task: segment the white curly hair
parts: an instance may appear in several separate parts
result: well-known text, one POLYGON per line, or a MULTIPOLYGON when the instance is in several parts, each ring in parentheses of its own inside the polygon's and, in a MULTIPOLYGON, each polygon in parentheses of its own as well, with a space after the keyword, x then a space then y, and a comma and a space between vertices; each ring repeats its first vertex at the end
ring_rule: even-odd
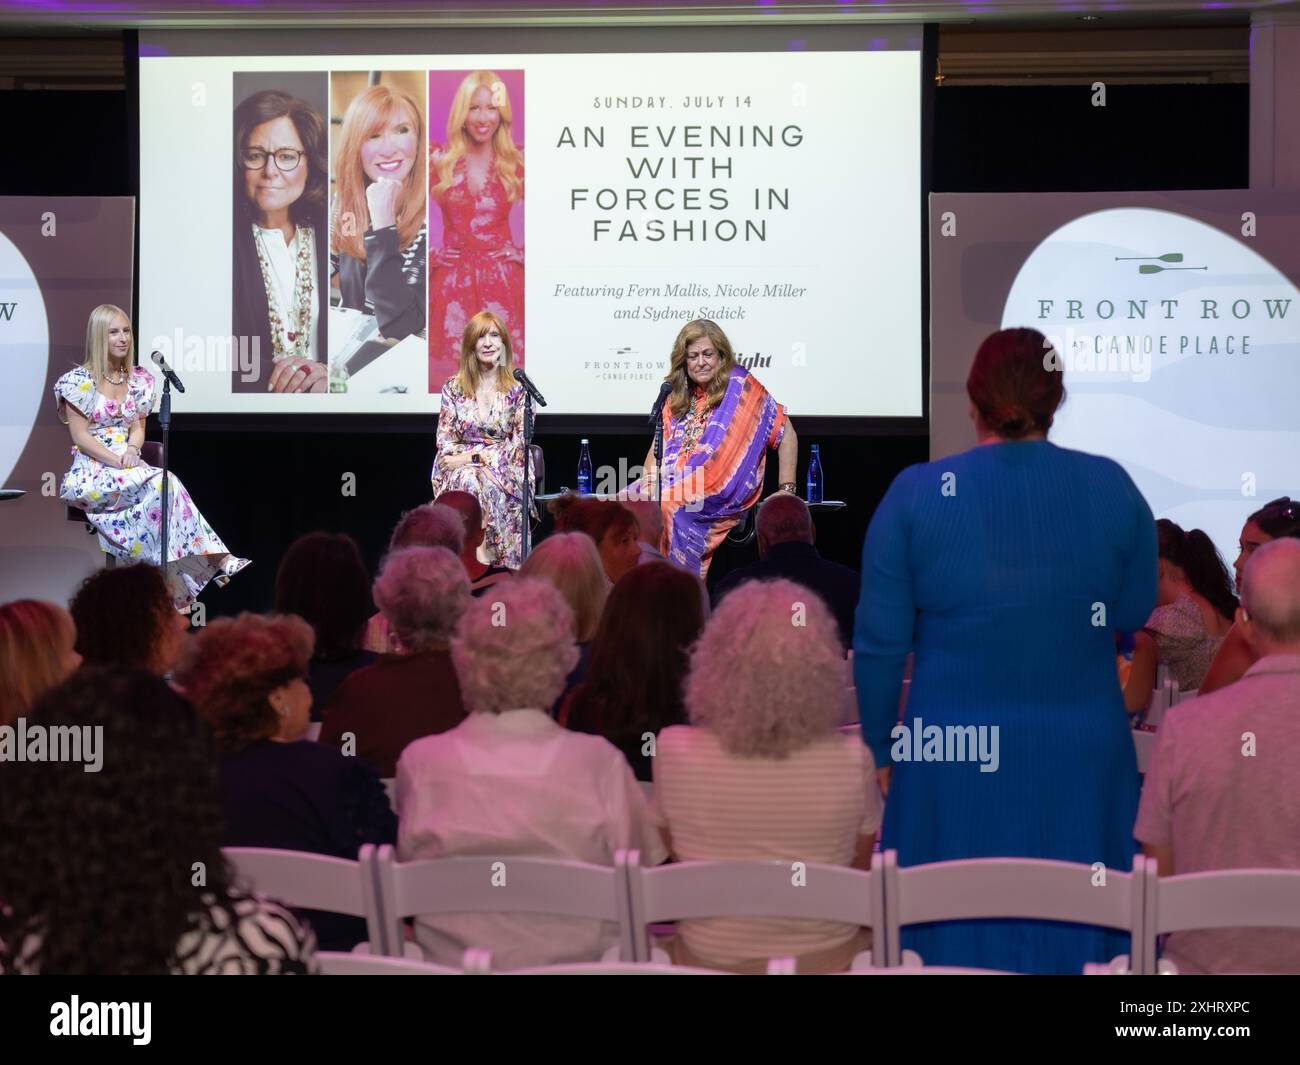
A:
POLYGON ((578 661, 579 653, 574 641, 573 613, 560 591, 547 581, 523 576, 495 584, 483 596, 472 600, 451 643, 451 654, 465 704, 474 712, 497 713, 513 709, 549 709, 564 689, 566 679, 578 661))
POLYGON ((742 756, 781 758, 834 731, 840 720, 845 668, 836 622, 818 594, 789 580, 747 581, 723 597, 693 649, 683 696, 691 724, 712 729, 725 751, 742 756))
POLYGON ((373 597, 382 614, 406 651, 416 653, 447 645, 470 600, 470 582, 460 558, 445 547, 410 547, 393 552, 386 557, 381 571, 373 586, 373 597))

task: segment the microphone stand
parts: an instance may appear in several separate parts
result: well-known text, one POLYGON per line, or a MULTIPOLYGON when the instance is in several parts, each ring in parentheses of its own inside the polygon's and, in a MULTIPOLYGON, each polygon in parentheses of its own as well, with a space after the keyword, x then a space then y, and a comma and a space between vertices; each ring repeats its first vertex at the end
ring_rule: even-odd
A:
POLYGON ((168 559, 169 507, 169 436, 171 417, 171 385, 169 375, 163 374, 163 389, 159 411, 159 424, 162 435, 162 470, 160 528, 160 566, 166 579, 167 574, 166 567, 168 559))
POLYGON ((654 421, 654 433, 653 450, 655 461, 655 473, 652 502, 661 503, 662 462, 663 458, 663 425, 661 411, 654 421))
POLYGON ((531 493, 530 477, 531 469, 531 443, 533 432, 533 416, 531 392, 526 387, 524 391, 523 434, 523 480, 522 489, 523 505, 521 515, 522 528, 520 560, 521 564, 528 557, 530 550, 531 529, 530 525, 531 493))

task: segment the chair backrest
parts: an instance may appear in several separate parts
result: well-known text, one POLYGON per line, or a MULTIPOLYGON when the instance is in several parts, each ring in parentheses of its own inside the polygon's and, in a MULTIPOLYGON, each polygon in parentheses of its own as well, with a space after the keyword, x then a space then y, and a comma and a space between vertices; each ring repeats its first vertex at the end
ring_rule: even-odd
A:
POLYGON ((1229 928, 1300 928, 1300 870, 1266 869, 1230 869, 1163 877, 1156 876, 1154 859, 1146 858, 1146 973, 1156 973, 1156 937, 1169 932, 1229 928))
POLYGON ((428 914, 499 913, 528 913, 602 920, 619 925, 619 957, 632 961, 626 870, 628 855, 620 850, 612 867, 573 861, 508 856, 496 857, 454 857, 399 863, 391 846, 381 846, 376 853, 377 880, 390 954, 401 955, 403 919, 428 914))
POLYGON ((958 860, 898 867, 896 850, 888 850, 883 857, 886 924, 886 965, 901 965, 900 930, 902 926, 936 921, 993 918, 1017 918, 1074 922, 1131 932, 1130 967, 1133 972, 1142 972, 1145 865, 1135 859, 1133 873, 1062 861, 1019 858, 989 858, 958 860))
POLYGON ((366 918, 369 950, 373 954, 384 954, 386 946, 375 878, 375 847, 364 843, 356 861, 307 852, 256 848, 224 848, 223 853, 239 878, 256 892, 276 899, 290 906, 338 913, 366 918))
POLYGON ((448 966, 411 959, 338 952, 317 952, 322 975, 465 975, 463 970, 448 966))
POLYGON ((721 975, 735 975, 724 971, 660 963, 636 963, 619 961, 560 964, 539 967, 511 970, 501 975, 526 976, 609 976, 623 976, 665 975, 676 976, 721 975))
POLYGON ((693 861, 648 868, 629 862, 628 878, 635 959, 649 962, 651 949, 648 925, 684 919, 741 917, 798 918, 843 922, 873 929, 879 945, 884 929, 883 881, 880 871, 881 855, 875 854, 871 872, 833 865, 776 860, 754 861, 693 861))
POLYGON ((144 464, 157 467, 162 467, 163 458, 162 443, 158 441, 146 440, 143 444, 140 451, 140 458, 144 464))
POLYGON ((545 463, 543 449, 537 443, 530 443, 529 450, 535 481, 535 491, 539 493, 544 492, 545 470, 545 463))
POLYGON ((1155 742, 1156 732, 1144 729, 1133 729, 1132 733, 1137 759, 1138 771, 1143 774, 1147 772, 1155 742))
POLYGON ((1196 698, 1199 694, 1199 690, 1195 689, 1187 691, 1180 691, 1175 687, 1172 691, 1172 705, 1177 705, 1190 699, 1196 698))
POLYGON ((1153 728, 1158 727, 1165 713, 1174 703, 1177 697, 1178 691, 1176 682, 1170 681, 1156 687, 1153 692, 1143 719, 1144 724, 1153 728))

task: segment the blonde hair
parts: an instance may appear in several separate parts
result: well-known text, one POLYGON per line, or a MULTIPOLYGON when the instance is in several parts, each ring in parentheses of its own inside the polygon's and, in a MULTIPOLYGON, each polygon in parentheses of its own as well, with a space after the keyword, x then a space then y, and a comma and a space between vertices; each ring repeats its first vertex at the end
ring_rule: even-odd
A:
POLYGON ((388 122, 399 107, 406 107, 415 130, 415 142, 412 166, 404 181, 396 221, 399 248, 406 248, 414 241, 426 216, 424 126, 421 110, 409 95, 381 84, 371 86, 356 96, 349 105, 343 118, 335 160, 336 199, 332 216, 332 249, 349 255, 359 261, 365 261, 364 232, 341 233, 340 220, 349 215, 355 219, 369 219, 366 191, 369 180, 362 169, 360 151, 364 139, 388 122))
POLYGON ((75 626, 69 614, 57 605, 46 601, 25 599, 0 606, 0 725, 11 725, 28 711, 39 696, 64 680, 65 650, 75 641, 75 626))
MULTIPOLYGON (((117 306, 105 304, 95 307, 90 313, 87 323, 85 357, 82 366, 91 376, 97 389, 108 373, 108 331, 115 317, 121 315, 131 326, 129 315, 117 306)), ((135 365, 134 329, 131 330, 125 369, 128 377, 135 365)), ((66 417, 60 404, 59 419, 66 424, 66 417)))
POLYGON ((680 331, 672 348, 669 371, 665 378, 674 387, 668 405, 674 418, 680 418, 690 409, 694 385, 686 371, 687 346, 702 338, 707 338, 717 352, 719 360, 716 372, 707 390, 709 410, 717 406, 722 400, 729 382, 731 369, 735 366, 735 355, 728 338, 715 321, 699 319, 687 323, 680 331))
POLYGON ((581 643, 589 642, 594 638, 609 592, 610 584, 605 572, 594 540, 584 532, 553 533, 530 553, 519 572, 521 577, 534 577, 547 581, 559 590, 574 612, 574 639, 581 643))
POLYGON ((507 89, 496 73, 480 69, 467 75, 458 88, 449 111, 444 152, 435 172, 438 179, 429 192, 436 199, 454 183, 456 165, 466 153, 468 145, 464 129, 475 93, 481 88, 488 88, 500 118, 492 140, 495 170, 505 190, 508 202, 513 203, 523 196, 523 183, 517 174, 522 158, 511 132, 512 110, 507 89))
POLYGON ((497 388, 503 392, 508 392, 515 384, 512 374, 513 360, 513 349, 509 333, 504 321, 495 312, 484 310, 474 315, 467 324, 462 336, 459 369, 455 379, 458 386, 465 395, 474 396, 480 382, 480 370, 476 353, 476 343, 495 325, 501 336, 504 351, 497 365, 497 388))

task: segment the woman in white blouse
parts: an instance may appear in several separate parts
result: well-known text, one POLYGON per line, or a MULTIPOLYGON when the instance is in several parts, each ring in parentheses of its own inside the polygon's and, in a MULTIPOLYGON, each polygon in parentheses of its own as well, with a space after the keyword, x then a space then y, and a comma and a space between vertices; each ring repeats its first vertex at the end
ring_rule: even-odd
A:
POLYGON ((280 91, 268 90, 254 94, 239 104, 234 113, 234 169, 233 336, 248 339, 248 349, 237 345, 232 352, 232 391, 325 393, 329 382, 322 334, 327 286, 322 281, 326 233, 326 129, 320 114, 305 102, 280 91))

